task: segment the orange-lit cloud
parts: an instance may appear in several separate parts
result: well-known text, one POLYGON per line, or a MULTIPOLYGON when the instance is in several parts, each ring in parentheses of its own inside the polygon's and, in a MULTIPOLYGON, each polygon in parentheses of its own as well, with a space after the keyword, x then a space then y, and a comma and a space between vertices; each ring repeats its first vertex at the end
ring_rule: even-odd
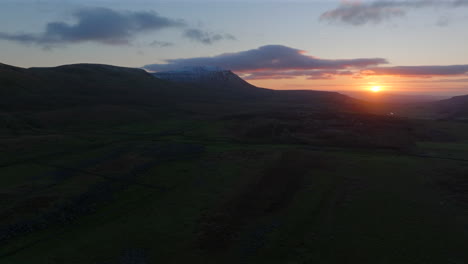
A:
POLYGON ((253 84, 261 87, 277 89, 304 89, 346 91, 353 90, 368 91, 370 86, 381 86, 384 92, 405 92, 428 91, 437 92, 445 90, 452 93, 466 89, 463 76, 468 76, 468 65, 440 65, 418 66, 400 66, 386 67, 380 65, 388 63, 384 58, 331 59, 323 59, 307 55, 305 51, 279 45, 269 45, 254 49, 232 53, 227 53, 211 57, 188 58, 167 60, 166 63, 148 65, 143 68, 153 71, 175 70, 186 67, 203 65, 208 66, 215 66, 233 71, 253 84), (404 83, 410 76, 414 83, 404 83), (458 85, 452 83, 458 75, 458 85), (430 77, 431 84, 423 83, 430 77))
POLYGON ((203 57, 175 59, 166 60, 166 63, 160 64, 150 64, 143 67, 150 71, 164 71, 178 69, 189 66, 197 66, 204 65, 215 66, 239 72, 255 72, 277 70, 285 71, 290 70, 325 70, 356 69, 387 64, 387 60, 380 58, 366 58, 344 59, 321 59, 316 57, 305 55, 305 51, 281 45, 267 45, 258 48, 239 52, 222 54, 211 57, 203 57))
POLYGON ((456 65, 434 66, 407 66, 385 67, 378 67, 361 70, 359 74, 363 76, 388 75, 392 76, 409 77, 427 78, 437 76, 459 76, 468 75, 468 65, 456 65))
POLYGON ((355 74, 354 72, 347 70, 284 70, 286 71, 279 70, 273 71, 257 71, 245 74, 242 74, 242 77, 247 80, 275 79, 291 79, 299 77, 305 77, 309 80, 330 80, 335 78, 335 76, 351 76, 355 74))

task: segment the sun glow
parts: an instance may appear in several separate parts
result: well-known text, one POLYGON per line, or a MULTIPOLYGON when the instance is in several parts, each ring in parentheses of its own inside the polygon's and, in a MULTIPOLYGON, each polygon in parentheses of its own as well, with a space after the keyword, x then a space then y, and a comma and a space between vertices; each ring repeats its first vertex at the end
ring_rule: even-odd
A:
POLYGON ((372 92, 376 93, 381 91, 382 89, 382 87, 380 86, 373 86, 370 88, 371 92, 372 92))

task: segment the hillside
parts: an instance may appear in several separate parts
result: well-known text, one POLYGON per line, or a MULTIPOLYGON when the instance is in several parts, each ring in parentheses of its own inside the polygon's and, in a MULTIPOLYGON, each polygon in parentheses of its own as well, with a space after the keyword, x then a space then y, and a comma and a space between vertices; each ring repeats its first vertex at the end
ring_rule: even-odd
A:
POLYGON ((270 106, 274 108, 280 107, 291 108, 297 107, 301 108, 314 109, 318 111, 336 112, 363 111, 367 103, 339 93, 309 90, 273 90, 257 87, 247 82, 231 71, 211 66, 199 66, 197 67, 188 67, 177 70, 152 73, 156 77, 173 82, 185 85, 198 92, 198 96, 203 96, 206 98, 227 98, 239 100, 237 103, 254 98, 256 102, 260 102, 266 106, 270 106))
POLYGON ((468 94, 463 96, 456 96, 449 99, 439 101, 434 103, 432 106, 437 113, 441 114, 443 118, 449 119, 460 120, 468 120, 468 94))
MULTIPOLYGON (((399 112, 406 116, 414 118, 435 119, 441 120, 462 121, 466 121, 468 117, 468 95, 461 96, 456 96, 448 99, 422 103, 418 103, 403 105, 398 105, 399 112)), ((392 106, 386 107, 387 111, 391 111, 392 106)), ((394 110, 397 107, 393 107, 394 110)))
POLYGON ((161 96, 167 95, 173 87, 166 82, 158 80, 143 70, 104 65, 86 64, 75 64, 49 68, 35 68, 25 69, 3 66, 0 70, 1 92, 0 107, 13 110, 17 107, 23 110, 38 108, 48 108, 111 103, 116 104, 128 104, 135 103, 156 104, 161 96))
POLYGON ((101 65, 80 64, 48 68, 25 69, 0 65, 1 98, 0 123, 0 263, 148 264, 157 263, 363 263, 466 263, 468 181, 466 175, 468 156, 468 124, 462 122, 411 119, 395 116, 370 114, 365 111, 366 103, 338 93, 315 91, 273 91, 254 87, 234 76, 202 82, 186 82, 161 80, 142 70, 101 65))
MULTIPOLYGON (((188 77, 185 71, 150 74, 143 70, 134 68, 127 68, 107 65, 87 64, 77 64, 46 68, 33 68, 25 69, 2 64, 0 68, 0 93, 4 96, 0 97, 0 108, 13 110, 17 107, 22 110, 41 108, 67 107, 76 105, 111 104, 136 104, 155 105, 168 101, 209 101, 213 102, 220 101, 267 100, 315 104, 319 102, 326 104, 332 104, 348 102, 358 103, 359 101, 337 93, 314 91, 276 91, 253 86, 230 71, 222 70, 210 71, 201 69, 196 73, 197 77, 188 77)), ((345 108, 347 104, 339 106, 345 108)))
POLYGON ((178 70, 153 73, 154 76, 161 79, 183 84, 192 88, 207 97, 227 97, 240 99, 253 98, 263 98, 271 96, 274 92, 272 90, 255 87, 239 77, 231 71, 215 67, 201 66, 197 67, 188 67, 178 70))
POLYGON ((70 125, 76 120, 79 126, 89 120, 93 122, 126 122, 133 119, 142 120, 154 115, 169 113, 173 114, 182 112, 199 113, 203 115, 210 115, 214 112, 223 113, 283 108, 307 108, 319 111, 356 111, 362 103, 341 94, 315 91, 277 91, 255 87, 228 70, 199 69, 194 73, 198 76, 187 81, 187 71, 167 73, 164 81, 141 69, 92 64, 78 64, 44 68, 33 68, 25 69, 2 64, 0 68, 0 109, 7 113, 16 113, 13 117, 5 114, 0 117, 0 121, 8 123, 8 126, 17 126, 14 120, 21 119, 26 115, 29 123, 43 126, 70 125), (18 117, 18 113, 22 113, 23 117, 18 117))

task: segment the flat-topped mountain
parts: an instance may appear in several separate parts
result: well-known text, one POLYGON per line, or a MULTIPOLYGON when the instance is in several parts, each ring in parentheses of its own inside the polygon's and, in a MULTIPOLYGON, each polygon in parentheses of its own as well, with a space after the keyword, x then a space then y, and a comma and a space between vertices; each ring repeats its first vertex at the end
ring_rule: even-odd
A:
POLYGON ((152 74, 161 79, 172 81, 181 82, 189 82, 212 81, 226 81, 233 80, 239 78, 239 77, 230 71, 214 66, 199 66, 195 67, 185 67, 181 69, 177 70, 158 72, 152 74))
POLYGON ((290 106, 299 105, 319 110, 336 111, 356 109, 356 106, 364 104, 363 102, 342 94, 334 92, 307 90, 272 90, 257 87, 247 82, 231 71, 214 66, 197 66, 195 67, 184 67, 180 69, 153 73, 153 75, 161 79, 183 84, 189 85, 195 89, 200 93, 206 93, 208 97, 215 95, 220 96, 224 95, 233 98, 254 98, 261 99, 265 102, 268 102, 278 106, 290 106))
POLYGON ((260 88, 250 84, 231 71, 214 66, 198 66, 194 67, 185 67, 180 69, 153 73, 155 77, 165 80, 188 85, 196 89, 201 93, 208 92, 210 97, 214 95, 218 96, 239 97, 259 97, 271 96, 273 92, 272 90, 260 88))

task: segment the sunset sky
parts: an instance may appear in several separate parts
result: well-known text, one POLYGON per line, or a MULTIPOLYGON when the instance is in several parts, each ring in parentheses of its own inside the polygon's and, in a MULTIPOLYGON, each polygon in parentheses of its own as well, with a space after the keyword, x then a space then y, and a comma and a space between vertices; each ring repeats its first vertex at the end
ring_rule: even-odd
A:
POLYGON ((77 63, 98 63, 132 67, 143 67, 150 71, 172 70, 186 66, 207 65, 230 69, 257 86, 278 89, 306 89, 342 91, 351 90, 369 90, 374 86, 380 86, 383 91, 398 93, 449 95, 468 94, 468 0, 396 0, 350 1, 328 0, 315 1, 269 0, 219 0, 215 1, 195 0, 188 1, 126 0, 0 0, 0 62, 21 67, 50 66, 77 63))

